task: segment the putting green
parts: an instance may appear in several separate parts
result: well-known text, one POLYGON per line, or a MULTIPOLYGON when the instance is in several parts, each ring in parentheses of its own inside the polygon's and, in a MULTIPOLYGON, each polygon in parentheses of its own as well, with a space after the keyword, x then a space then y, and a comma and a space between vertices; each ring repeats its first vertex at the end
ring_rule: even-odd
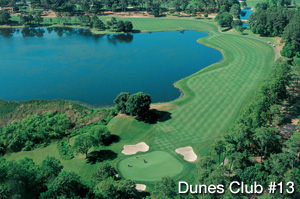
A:
POLYGON ((119 171, 123 177, 137 181, 155 181, 159 180, 164 176, 171 176, 169 177, 175 176, 181 173, 184 167, 177 159, 167 152, 161 151, 156 151, 145 154, 137 155, 137 157, 131 156, 120 161, 118 167, 119 171), (146 163, 143 161, 146 160, 146 163))

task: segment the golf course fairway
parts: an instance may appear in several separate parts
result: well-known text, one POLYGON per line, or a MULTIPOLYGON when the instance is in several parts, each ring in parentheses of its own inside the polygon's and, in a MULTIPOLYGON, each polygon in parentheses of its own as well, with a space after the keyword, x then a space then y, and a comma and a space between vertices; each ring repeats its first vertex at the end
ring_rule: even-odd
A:
MULTIPOLYGON (((154 124, 146 123, 127 116, 119 116, 114 118, 107 124, 111 133, 120 137, 119 141, 109 146, 101 146, 99 150, 110 150, 119 155, 115 159, 104 161, 112 164, 118 171, 122 177, 134 180, 138 183, 143 183, 147 185, 152 185, 163 176, 173 176, 174 180, 183 180, 189 182, 193 181, 196 165, 203 156, 207 155, 215 139, 226 133, 236 120, 244 105, 251 100, 257 88, 267 76, 274 61, 275 55, 273 48, 268 44, 254 39, 239 35, 233 35, 220 33, 216 25, 201 20, 168 18, 130 18, 136 30, 143 32, 186 30, 195 30, 210 33, 207 37, 201 38, 198 42, 221 51, 225 59, 209 66, 185 78, 175 82, 175 86, 181 89, 184 94, 182 98, 169 102, 163 102, 164 104, 155 104, 160 112, 161 118, 154 124), (139 159, 135 160, 134 156, 127 156, 121 153, 124 145, 132 145, 143 141, 149 145, 151 151, 139 156, 139 159), (175 153, 176 148, 191 146, 199 158, 193 163, 185 161, 181 155, 175 153), (144 158, 149 162, 147 166, 143 163, 128 169, 128 163, 132 164, 136 161, 143 161, 144 158), (154 174, 155 168, 159 168, 160 173, 154 174), (170 169, 171 164, 176 165, 170 169), (166 156, 164 161, 161 156, 166 156)), ((73 160, 61 160, 65 170, 77 173, 85 180, 89 180, 99 164, 104 162, 98 162, 94 164, 87 164, 85 157, 77 156, 73 160)), ((18 160, 28 156, 38 163, 47 157, 57 153, 56 144, 51 144, 51 150, 41 152, 42 148, 31 151, 23 151, 6 156, 7 160, 18 160)))
POLYGON ((178 160, 167 152, 163 151, 156 151, 144 154, 135 156, 131 156, 120 161, 118 167, 120 172, 123 177, 138 181, 155 181, 159 180, 164 176, 168 176, 172 177, 177 175, 181 173, 184 167, 178 160))

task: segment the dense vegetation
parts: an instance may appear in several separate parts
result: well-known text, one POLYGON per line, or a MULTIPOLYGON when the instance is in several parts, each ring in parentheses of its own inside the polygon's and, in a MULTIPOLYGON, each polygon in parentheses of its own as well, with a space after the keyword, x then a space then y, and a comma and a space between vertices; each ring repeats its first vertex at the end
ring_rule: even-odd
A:
POLYGON ((257 5, 256 12, 250 16, 249 21, 249 27, 254 33, 259 34, 263 36, 281 36, 286 44, 285 45, 281 53, 284 56, 291 58, 294 56, 299 56, 300 47, 299 43, 300 33, 300 20, 299 22, 300 13, 298 10, 288 9, 284 7, 275 5, 268 3, 261 3, 257 5))
MULTIPOLYGON (((215 141, 211 156, 202 157, 199 163, 196 173, 196 179, 195 183, 216 184, 222 184, 227 188, 229 183, 235 180, 250 185, 255 181, 264 186, 265 190, 270 181, 284 182, 293 181, 296 187, 300 185, 298 180, 299 176, 300 162, 298 161, 299 145, 299 131, 290 136, 279 133, 278 125, 282 124, 284 117, 282 110, 282 102, 287 99, 288 95, 287 87, 290 85, 293 73, 289 65, 285 62, 278 62, 272 69, 271 73, 263 84, 259 86, 253 99, 244 109, 237 120, 235 124, 228 133, 215 141)), ((277 192, 273 195, 264 194, 264 198, 300 198, 300 193, 297 189, 294 194, 291 196, 277 192)), ((215 196, 222 198, 224 197, 233 198, 251 197, 246 194, 233 195, 228 191, 222 196, 215 196)))
POLYGON ((147 115, 149 112, 151 102, 151 98, 150 95, 140 92, 133 94, 131 94, 127 92, 123 92, 119 94, 114 101, 116 109, 121 112, 133 116, 143 117, 147 115))
MULTIPOLYGON (((91 13, 100 14, 108 10, 113 12, 118 11, 126 11, 129 6, 134 7, 138 11, 145 11, 149 12, 154 15, 157 15, 168 9, 172 11, 186 11, 191 13, 195 10, 209 12, 215 12, 221 9, 229 11, 234 4, 239 4, 239 2, 235 0, 223 0, 219 1, 211 0, 213 1, 203 0, 149 0, 85 0, 81 1, 77 0, 53 0, 49 1, 43 0, 35 0, 30 2, 32 8, 42 8, 46 10, 49 9, 59 12, 67 12, 72 15, 76 14, 89 12, 91 13)), ((15 0, 3 0, 0 4, 1 7, 6 6, 12 6, 15 11, 21 11, 22 3, 17 5, 15 0)))
POLYGON ((67 130, 72 128, 72 124, 70 120, 66 116, 66 114, 60 113, 54 114, 46 111, 44 115, 34 115, 22 120, 21 122, 15 121, 12 122, 7 126, 1 129, 0 134, 0 141, 5 151, 16 152, 22 150, 31 150, 35 148, 48 143, 53 139, 58 139, 63 137, 67 135, 67 130))
POLYGON ((0 157, 0 188, 1 198, 5 199, 12 198, 21 198, 25 199, 36 198, 50 199, 63 198, 94 198, 99 199, 108 198, 112 199, 143 198, 144 194, 140 194, 135 188, 135 183, 130 180, 122 180, 118 178, 116 170, 108 164, 101 165, 93 175, 93 177, 90 182, 83 182, 78 175, 73 172, 63 171, 63 167, 59 161, 53 157, 48 157, 39 165, 35 164, 31 159, 25 158, 17 162, 15 161, 7 161, 2 157, 0 157))

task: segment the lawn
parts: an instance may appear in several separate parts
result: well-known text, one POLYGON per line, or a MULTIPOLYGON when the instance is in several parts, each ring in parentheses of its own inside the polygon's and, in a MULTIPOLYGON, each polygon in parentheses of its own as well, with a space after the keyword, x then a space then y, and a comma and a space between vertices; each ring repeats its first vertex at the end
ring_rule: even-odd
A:
MULTIPOLYGON (((120 136, 120 142, 101 148, 118 154, 117 158, 113 160, 107 160, 103 162, 111 162, 119 171, 122 170, 122 160, 129 157, 121 153, 124 144, 136 144, 143 141, 147 143, 150 147, 150 151, 144 154, 150 154, 156 151, 163 151, 171 155, 184 167, 181 173, 172 173, 175 180, 185 180, 191 182, 193 179, 195 164, 184 161, 182 156, 173 152, 176 148, 188 146, 192 146, 198 158, 207 154, 214 140, 226 132, 236 119, 241 109, 252 97, 256 88, 264 79, 267 75, 271 65, 274 61, 274 54, 273 49, 269 45, 259 41, 237 35, 222 34, 218 32, 216 26, 199 20, 183 19, 151 18, 130 18, 133 24, 135 29, 147 32, 156 31, 189 30, 197 30, 210 33, 210 36, 203 38, 198 41, 208 46, 216 48, 222 52, 224 56, 224 60, 208 67, 198 72, 175 83, 184 93, 183 97, 175 101, 169 102, 174 108, 170 110, 166 110, 170 116, 166 121, 153 124, 149 124, 141 122, 129 117, 117 117, 111 120, 108 126, 112 133, 120 136)), ((85 158, 77 156, 75 159, 68 161, 63 161, 66 170, 73 170, 85 179, 89 179, 90 174, 94 171, 98 163, 94 164, 87 164, 85 158)), ((29 152, 22 152, 5 156, 9 159, 19 159, 25 156, 28 156, 37 162, 49 155, 57 154, 55 147, 50 150, 44 150, 40 153, 40 149, 29 152)), ((135 174, 129 175, 127 171, 127 174, 121 172, 121 175, 152 186, 153 182, 145 182, 135 177, 139 176, 135 174)), ((125 167, 128 166, 124 161, 125 167)))
POLYGON ((149 153, 143 154, 139 154, 135 156, 131 156, 120 161, 118 166, 120 170, 120 174, 126 178, 129 178, 136 181, 155 181, 159 180, 164 176, 168 176, 172 177, 177 175, 181 173, 184 167, 177 159, 168 153, 164 151, 155 151, 149 153))

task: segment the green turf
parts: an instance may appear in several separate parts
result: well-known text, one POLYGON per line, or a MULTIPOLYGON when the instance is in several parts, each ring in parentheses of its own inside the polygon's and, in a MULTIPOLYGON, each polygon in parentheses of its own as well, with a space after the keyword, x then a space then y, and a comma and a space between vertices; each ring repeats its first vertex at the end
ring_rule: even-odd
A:
POLYGON ((122 160, 118 165, 119 170, 121 175, 126 178, 138 181, 155 181, 159 180, 164 176, 168 176, 172 177, 177 175, 181 173, 184 167, 178 160, 168 153, 164 151, 156 151, 148 153, 135 156, 131 156, 122 160), (146 163, 143 161, 146 160, 146 163))
MULTIPOLYGON (((195 168, 195 164, 184 161, 181 155, 175 154, 174 150, 179 147, 192 146, 196 154, 201 157, 209 151, 211 145, 215 139, 226 132, 236 119, 243 105, 249 101, 255 90, 268 74, 270 67, 274 62, 274 52, 270 45, 261 42, 253 39, 234 35, 222 34, 217 31, 217 27, 202 20, 157 18, 131 18, 127 20, 132 21, 135 29, 148 32, 155 31, 188 30, 197 30, 210 33, 210 36, 200 39, 199 42, 211 47, 218 48, 224 55, 224 61, 210 66, 186 78, 176 82, 176 86, 182 89, 184 93, 184 97, 178 100, 169 103, 178 107, 168 111, 172 115, 169 120, 152 125, 144 123, 128 117, 122 118, 119 117, 112 119, 108 125, 112 133, 120 136, 120 142, 107 147, 101 147, 101 149, 111 150, 118 153, 118 158, 110 162, 117 168, 118 163, 128 157, 121 153, 122 149, 125 144, 136 144, 142 141, 146 142, 150 147, 150 152, 155 151, 165 151, 171 153, 185 167, 180 174, 174 176, 174 180, 185 180, 191 182, 193 178, 193 171, 195 168)), ((73 160, 63 162, 66 170, 73 170, 85 179, 87 179, 95 169, 96 165, 87 164, 84 158, 77 157, 73 160)), ((42 153, 37 150, 30 152, 23 152, 10 155, 10 159, 19 159, 30 154, 30 157, 36 160, 44 159, 47 155, 53 155, 51 150, 46 150, 42 153)), ((147 185, 153 185, 152 181, 147 183, 147 185)))
POLYGON ((246 3, 247 3, 247 7, 255 8, 256 4, 259 3, 265 2, 265 0, 247 0, 246 3))

